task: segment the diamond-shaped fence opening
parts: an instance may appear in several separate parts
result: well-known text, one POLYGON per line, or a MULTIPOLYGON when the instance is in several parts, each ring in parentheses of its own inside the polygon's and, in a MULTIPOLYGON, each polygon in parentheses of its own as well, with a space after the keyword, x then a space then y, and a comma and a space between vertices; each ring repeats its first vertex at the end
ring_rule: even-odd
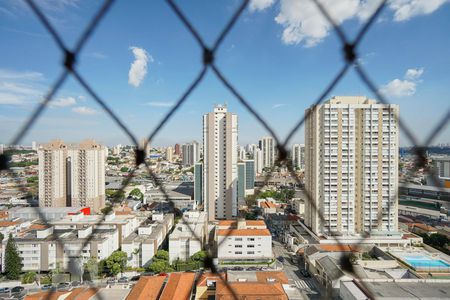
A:
MULTIPOLYGON (((108 101, 97 94, 91 84, 84 79, 77 69, 77 60, 85 44, 101 21, 112 7, 114 0, 106 0, 85 29, 72 49, 66 46, 56 28, 50 24, 47 17, 33 0, 26 0, 27 4, 50 35, 63 54, 65 58, 61 65, 63 69, 47 93, 43 102, 39 104, 23 126, 13 138, 10 145, 17 145, 34 125, 52 100, 57 91, 61 89, 68 77, 72 76, 86 91, 106 112, 109 117, 119 126, 132 142, 135 148, 135 167, 130 172, 128 177, 124 180, 120 189, 113 198, 113 203, 131 182, 135 173, 143 170, 148 173, 148 177, 160 190, 167 201, 171 201, 163 183, 152 170, 144 152, 148 142, 143 145, 139 145, 135 135, 128 129, 127 125, 115 114, 108 101)), ((170 121, 172 117, 186 101, 194 90, 201 84, 208 69, 212 71, 220 82, 225 86, 244 108, 256 119, 275 140, 278 152, 278 157, 273 167, 265 174, 263 187, 270 180, 275 169, 280 166, 286 167, 298 186, 304 185, 288 158, 289 151, 286 147, 296 132, 303 126, 308 116, 309 111, 295 123, 292 129, 284 140, 278 137, 270 124, 260 116, 254 108, 254 103, 241 94, 215 63, 215 57, 219 48, 248 5, 249 0, 243 0, 211 46, 207 45, 200 34, 177 4, 172 0, 165 1, 201 48, 203 65, 200 71, 189 86, 185 89, 176 103, 149 134, 147 141, 153 140, 163 127, 170 121)), ((342 28, 336 24, 321 0, 311 0, 333 27, 341 43, 342 56, 345 63, 333 79, 318 96, 313 104, 321 104, 349 70, 353 69, 362 81, 382 104, 389 104, 386 98, 381 94, 367 72, 359 62, 357 50, 367 32, 376 21, 388 1, 383 0, 369 19, 365 22, 354 40, 350 40, 342 28)), ((433 140, 448 123, 450 116, 450 109, 443 119, 439 121, 422 146, 404 121, 396 116, 399 125, 409 141, 414 147, 411 152, 417 157, 415 166, 413 170, 427 168, 427 162, 426 150, 433 140)), ((9 174, 17 180, 19 189, 26 193, 25 185, 20 183, 20 176, 10 171, 8 165, 8 157, 4 153, 0 157, 0 169, 9 174)), ((341 268, 358 279, 360 274, 355 272, 350 256, 343 256, 340 262, 341 268)), ((92 234, 73 257, 70 266, 76 274, 84 271, 78 268, 81 251, 91 241, 92 234)), ((204 262, 205 268, 211 269, 215 274, 219 272, 212 260, 214 256, 213 249, 207 249, 208 256, 204 262)), ((311 199, 310 191, 304 190, 306 201, 313 209, 322 213, 318 216, 324 221, 322 212, 311 199)), ((366 287, 364 280, 358 280, 358 284, 365 292, 369 298, 373 298, 370 288, 366 287)), ((439 187, 437 176, 432 168, 428 168, 431 180, 439 187)), ((238 296, 225 279, 224 282, 237 300, 238 296)), ((44 224, 49 224, 44 215, 36 208, 44 224)), ((106 216, 113 208, 109 206, 102 211, 106 216)), ((57 243, 64 249, 64 243, 57 235, 57 243)), ((188 224, 189 231, 195 236, 193 228, 188 224)), ((48 295, 49 298, 56 291, 52 290, 48 295)), ((104 222, 105 216, 97 224, 104 222)), ((324 293, 324 298, 332 296, 324 293)), ((396 199, 398 195, 394 194, 392 199, 396 199)), ((336 239, 339 246, 343 245, 336 239)), ((261 187, 256 189, 257 194, 261 187)), ((323 277, 317 280, 324 281, 323 277)))

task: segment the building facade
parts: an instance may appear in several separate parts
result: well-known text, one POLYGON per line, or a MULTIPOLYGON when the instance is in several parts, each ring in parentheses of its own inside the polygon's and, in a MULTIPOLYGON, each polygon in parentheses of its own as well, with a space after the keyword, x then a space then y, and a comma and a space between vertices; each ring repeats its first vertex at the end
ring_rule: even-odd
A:
POLYGON ((182 162, 183 166, 187 167, 192 166, 200 160, 200 146, 198 142, 194 141, 191 143, 183 144, 181 147, 182 158, 182 162))
POLYGON ((274 165, 275 161, 276 153, 275 142, 273 138, 274 137, 266 136, 268 137, 263 137, 259 142, 259 148, 261 149, 263 158, 262 162, 263 168, 270 168, 274 165))
POLYGON ((202 250, 205 244, 207 231, 207 216, 206 212, 196 211, 191 211, 184 213, 179 223, 175 227, 174 231, 169 235, 169 262, 172 263, 178 259, 186 262, 192 255, 202 250))
POLYGON ((238 136, 238 119, 236 114, 228 112, 226 105, 217 105, 214 109, 214 111, 203 116, 203 143, 204 147, 203 182, 203 196, 206 212, 207 210, 209 220, 222 219, 230 219, 237 216, 237 180, 238 176, 237 172, 238 136))
POLYGON ((334 97, 324 104, 313 106, 306 110, 305 137, 305 187, 310 193, 311 201, 305 201, 305 224, 319 235, 331 235, 338 234, 351 235, 356 233, 393 232, 397 231, 397 219, 398 151, 398 120, 399 107, 395 105, 385 105, 364 97, 334 97))
POLYGON ((294 144, 292 147, 291 156, 293 168, 296 170, 304 170, 305 164, 305 145, 303 144, 294 144))
POLYGON ((267 228, 265 222, 261 220, 256 221, 246 220, 221 220, 216 228, 216 242, 218 246, 218 259, 219 263, 228 262, 267 262, 273 258, 272 249, 272 237, 270 232, 267 228))
POLYGON ((105 206, 105 161, 107 154, 106 148, 92 140, 87 140, 77 145, 66 145, 63 141, 55 140, 39 148, 38 152, 39 162, 39 207, 90 207, 97 212, 105 206))

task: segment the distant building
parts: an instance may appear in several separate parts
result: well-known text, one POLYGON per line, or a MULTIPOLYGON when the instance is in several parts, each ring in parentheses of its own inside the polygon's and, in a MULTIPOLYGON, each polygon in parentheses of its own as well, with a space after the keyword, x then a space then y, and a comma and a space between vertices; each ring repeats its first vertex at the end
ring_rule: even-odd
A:
POLYGON ((105 205, 105 160, 107 155, 106 148, 92 140, 87 140, 77 145, 66 145, 63 141, 55 140, 40 147, 38 151, 39 163, 39 207, 91 207, 94 211, 99 212, 105 205))
POLYGON ((255 171, 258 175, 262 174, 262 171, 264 167, 263 164, 263 153, 258 147, 254 148, 253 157, 254 163, 255 161, 255 171))
POLYGON ((174 152, 173 147, 170 146, 166 148, 165 157, 168 162, 173 162, 173 156, 174 152))
MULTIPOLYGON (((435 173, 440 179, 444 179, 446 180, 444 186, 448 188, 450 188, 450 156, 441 156, 437 157, 432 157, 432 162, 435 172, 435 173)), ((437 184, 432 181, 434 180, 430 180, 432 185, 436 185, 437 184)))
POLYGON ((238 195, 238 204, 245 204, 245 196, 254 194, 255 178, 255 169, 253 160, 243 160, 238 163, 238 182, 237 180, 238 185, 237 189, 238 195))
POLYGON ((151 151, 151 146, 150 141, 146 138, 142 138, 144 139, 141 139, 139 146, 140 149, 143 149, 146 157, 150 155, 151 151))
POLYGON ((226 105, 218 105, 214 107, 214 111, 203 116, 203 143, 204 147, 203 170, 203 195, 205 210, 207 211, 209 220, 224 219, 231 219, 237 216, 238 209, 237 200, 237 173, 238 119, 237 115, 227 111, 226 105))
POLYGON ((398 231, 397 209, 398 195, 398 119, 399 109, 398 105, 385 105, 364 97, 339 97, 332 98, 323 104, 313 106, 306 110, 305 133, 305 189, 310 192, 311 200, 305 202, 305 224, 319 235, 352 235, 365 232, 376 234, 394 233, 398 231))
POLYGON ((292 163, 294 169, 303 170, 304 170, 305 164, 305 148, 304 144, 294 144, 292 147, 291 155, 292 163))
POLYGON ((32 141, 31 145, 31 149, 35 151, 37 150, 37 143, 34 141, 32 141))
POLYGON ((181 152, 181 148, 179 144, 175 144, 174 149, 175 149, 174 154, 178 156, 180 156, 181 152))
POLYGON ((204 247, 206 241, 207 227, 207 216, 206 212, 192 211, 188 212, 185 212, 179 222, 175 227, 174 231, 169 235, 169 262, 171 263, 178 259, 182 261, 186 261, 194 254, 202 250, 204 247))
POLYGON ((274 165, 276 156, 276 147, 274 139, 270 136, 267 136, 262 138, 259 142, 259 148, 261 149, 263 157, 263 168, 270 168, 274 165))
POLYGON ((256 221, 239 219, 241 220, 227 220, 219 221, 215 233, 218 250, 218 259, 219 263, 228 262, 233 262, 238 264, 240 262, 259 262, 263 263, 269 261, 273 258, 272 249, 272 237, 270 232, 267 228, 265 222, 261 220, 256 221))
POLYGON ((191 143, 184 144, 181 146, 182 158, 182 162, 183 166, 187 167, 192 166, 200 160, 200 146, 198 142, 194 141, 191 143))

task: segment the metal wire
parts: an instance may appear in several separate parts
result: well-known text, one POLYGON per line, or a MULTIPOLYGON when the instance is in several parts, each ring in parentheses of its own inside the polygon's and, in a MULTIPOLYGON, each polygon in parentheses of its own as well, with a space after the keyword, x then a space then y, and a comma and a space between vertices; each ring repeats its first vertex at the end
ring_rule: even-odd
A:
MULTIPOLYGON (((209 68, 219 80, 243 106, 263 127, 275 140, 278 151, 278 156, 275 163, 265 175, 263 186, 256 189, 257 192, 266 185, 273 175, 276 166, 285 166, 299 187, 302 184, 289 159, 287 146, 295 134, 303 125, 308 115, 303 115, 295 124, 284 140, 280 139, 273 128, 255 109, 251 101, 244 97, 225 76, 215 63, 215 56, 219 48, 248 5, 249 0, 242 1, 215 40, 212 47, 208 47, 199 32, 173 0, 166 0, 167 4, 193 37, 203 51, 202 56, 203 66, 198 74, 182 94, 174 106, 161 120, 149 135, 145 144, 140 149, 136 137, 111 109, 108 103, 97 94, 91 86, 76 69, 77 58, 88 40, 110 9, 114 1, 110 0, 104 1, 79 38, 72 51, 66 46, 58 32, 39 7, 33 0, 26 0, 27 4, 43 26, 49 33, 66 58, 62 64, 63 70, 49 90, 44 101, 39 104, 23 126, 14 137, 10 144, 17 145, 37 122, 42 113, 69 76, 73 77, 92 97, 105 111, 108 116, 123 130, 136 149, 136 166, 123 183, 117 195, 129 185, 137 169, 143 165, 153 183, 159 188, 165 199, 174 206, 161 180, 154 174, 145 158, 144 150, 160 131, 187 100, 191 94, 202 82, 209 68)), ((322 2, 318 0, 311 0, 332 26, 342 46, 344 65, 320 94, 313 105, 321 104, 350 69, 354 69, 360 79, 382 103, 389 104, 385 96, 380 93, 377 87, 358 61, 358 55, 356 50, 385 7, 388 0, 383 0, 371 16, 363 25, 353 41, 348 38, 344 30, 335 22, 322 2)), ((426 160, 425 153, 426 146, 421 146, 413 133, 398 116, 398 124, 414 148, 413 154, 417 156, 417 168, 424 168, 426 160)), ((431 133, 424 141, 424 145, 429 145, 448 123, 450 118, 450 109, 447 114, 441 119, 431 133)), ((210 268, 213 273, 218 273, 217 267, 211 262, 214 255, 212 249, 208 249, 208 256, 205 262, 205 267, 210 268)), ((17 176, 8 169, 8 157, 4 153, 0 157, 0 167, 14 176, 17 176)), ((352 268, 349 257, 345 256, 341 262, 343 268, 357 277, 352 268)), ((306 200, 315 211, 319 209, 312 200, 311 192, 305 189, 306 200)), ((235 299, 240 299, 228 282, 224 281, 235 299)), ((40 210, 36 208, 44 224, 50 224, 40 210)), ((438 183, 438 178, 433 170, 428 170, 432 176, 433 182, 438 183)), ((92 234, 83 244, 79 253, 92 240, 92 234)), ((189 231, 196 237, 192 227, 188 224, 189 231)), ((103 216, 95 226, 105 221, 103 216)), ((319 217, 324 222, 324 216, 319 213, 319 217)), ((58 236, 57 243, 64 243, 58 236)), ((399 194, 395 194, 392 199, 396 199, 399 194)), ((366 292, 370 293, 370 289, 366 288, 366 292)), ((183 218, 181 222, 188 223, 183 218)), ((335 241, 340 245, 339 239, 335 241)))

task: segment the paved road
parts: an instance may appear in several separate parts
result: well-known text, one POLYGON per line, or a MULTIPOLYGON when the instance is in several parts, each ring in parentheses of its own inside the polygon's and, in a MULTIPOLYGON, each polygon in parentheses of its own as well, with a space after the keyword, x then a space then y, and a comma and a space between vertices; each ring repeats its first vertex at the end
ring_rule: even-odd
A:
POLYGON ((274 245, 273 249, 274 255, 277 259, 277 264, 282 265, 284 271, 288 278, 301 292, 304 299, 321 299, 319 292, 320 289, 314 279, 310 277, 306 278, 299 271, 304 268, 302 264, 295 265, 291 263, 288 252, 284 246, 284 245, 274 240, 274 245), (283 257, 283 261, 280 263, 279 257, 283 257))

